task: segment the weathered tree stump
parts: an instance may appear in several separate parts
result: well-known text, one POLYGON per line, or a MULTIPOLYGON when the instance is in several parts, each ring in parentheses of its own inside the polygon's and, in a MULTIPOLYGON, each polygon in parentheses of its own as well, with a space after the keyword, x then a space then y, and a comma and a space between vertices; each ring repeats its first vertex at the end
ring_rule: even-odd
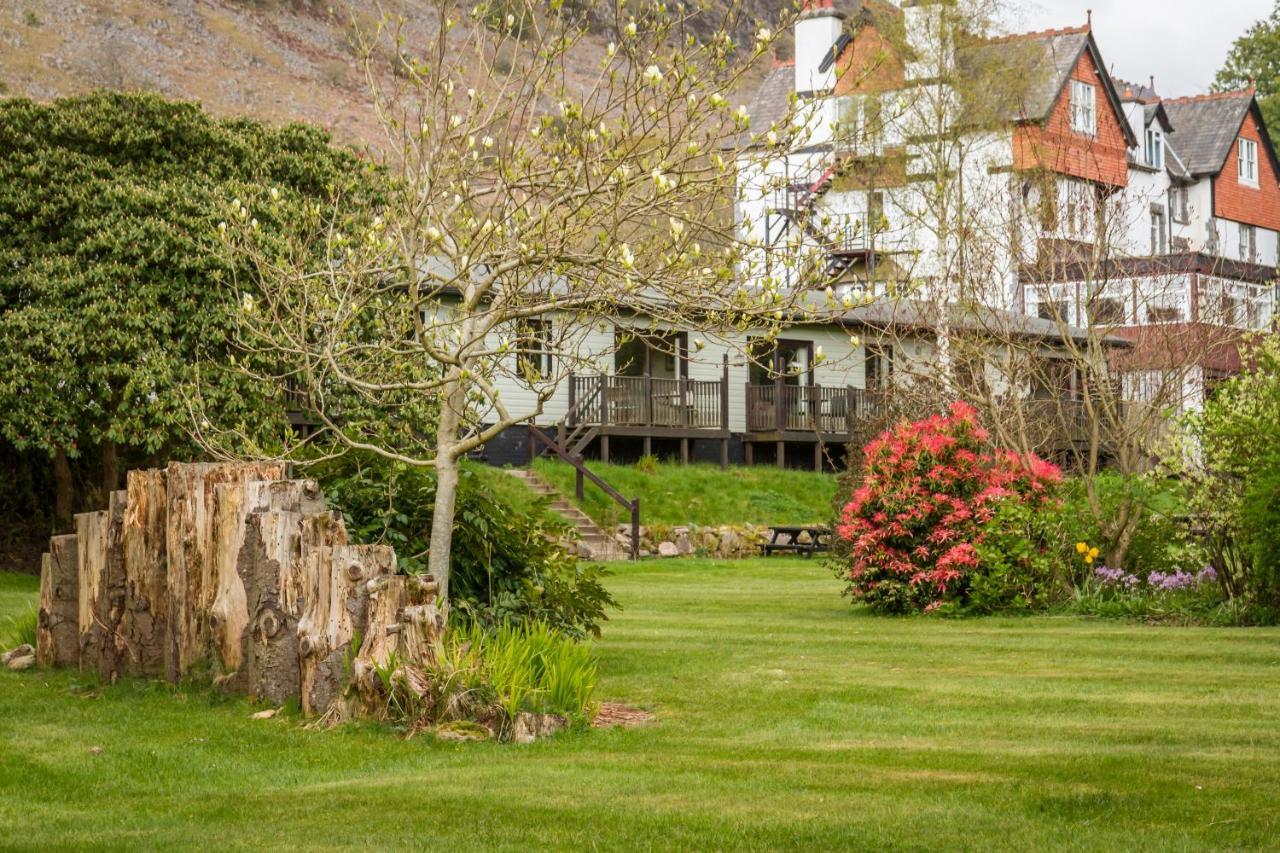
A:
POLYGON ((113 682, 121 672, 129 650, 120 628, 125 606, 125 588, 122 539, 126 492, 111 492, 108 510, 77 515, 77 558, 79 582, 78 597, 78 625, 80 633, 80 666, 82 671, 96 671, 103 681, 113 682))
POLYGON ((403 675, 426 691, 428 673, 419 665, 433 658, 444 618, 434 602, 439 590, 431 579, 396 576, 396 557, 391 547, 349 545, 341 515, 327 510, 316 482, 284 480, 288 467, 282 463, 244 464, 174 464, 163 470, 129 472, 126 491, 111 493, 108 510, 76 516, 77 534, 54 538, 43 564, 37 652, 44 664, 76 664, 110 682, 122 674, 183 676, 195 662, 210 658, 222 668, 222 686, 280 703, 298 697, 308 715, 352 709, 343 699, 355 672, 371 673, 403 657, 403 675))
POLYGON ((80 658, 79 611, 79 568, 77 558, 77 536, 73 534, 52 537, 49 552, 43 555, 40 599, 37 628, 37 659, 41 666, 78 666, 80 658))
POLYGON ((304 714, 323 714, 343 692, 359 646, 352 646, 358 635, 362 637, 368 624, 368 581, 396 572, 395 552, 387 546, 337 545, 317 548, 303 555, 302 568, 307 596, 306 608, 298 626, 301 698, 304 714))
POLYGON ((166 470, 129 471, 127 478, 127 503, 125 511, 123 535, 125 590, 125 607, 121 630, 131 651, 125 670, 132 675, 160 675, 164 673, 166 640, 169 633, 169 602, 167 596, 167 509, 166 470))
POLYGON ((212 655, 223 671, 218 683, 227 691, 250 692, 280 702, 299 696, 296 627, 300 612, 296 565, 303 548, 346 543, 346 534, 340 518, 326 512, 318 484, 313 480, 230 482, 215 486, 213 537, 215 595, 208 616, 212 655))
POLYGON ((208 614, 214 597, 214 540, 215 488, 221 483, 284 479, 287 473, 286 463, 225 464, 221 463, 171 464, 167 470, 167 501, 168 509, 166 543, 168 558, 167 593, 170 605, 165 661, 166 677, 175 682, 196 661, 206 656, 210 647, 208 614))

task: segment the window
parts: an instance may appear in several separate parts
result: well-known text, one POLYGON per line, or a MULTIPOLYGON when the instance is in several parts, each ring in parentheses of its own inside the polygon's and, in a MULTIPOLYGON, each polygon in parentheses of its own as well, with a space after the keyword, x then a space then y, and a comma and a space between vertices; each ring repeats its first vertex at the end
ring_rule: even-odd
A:
POLYGON ((1072 131, 1091 136, 1096 135, 1096 90, 1094 86, 1085 82, 1072 79, 1070 91, 1070 118, 1072 131))
POLYGON ((1151 209, 1151 255, 1163 255, 1167 253, 1167 233, 1165 212, 1163 206, 1153 205, 1151 209))
POLYGON ((1159 284, 1154 283, 1144 288, 1139 297, 1140 316, 1143 309, 1145 309, 1145 322, 1151 324, 1184 322, 1186 318, 1186 295, 1188 283, 1181 279, 1172 279, 1159 284))
POLYGON ((1247 184, 1256 187, 1258 186, 1258 147, 1256 141, 1240 138, 1238 142, 1238 177, 1241 183, 1247 184))
POLYGON ((1190 219, 1189 209, 1188 192, 1187 187, 1175 187, 1170 189, 1170 213, 1173 221, 1184 224, 1189 223, 1190 219))
POLYGON ((1239 227, 1239 259, 1246 262, 1255 262, 1257 258, 1256 243, 1256 230, 1255 226, 1242 224, 1239 227))
POLYGON ((865 352, 865 380, 864 385, 867 390, 878 390, 886 388, 891 380, 893 369, 893 347, 868 345, 865 352))
POLYGON ((1163 146, 1162 133, 1158 130, 1149 128, 1146 132, 1146 160, 1147 164, 1155 168, 1163 168, 1163 146))
POLYGON ((884 128, 884 122, 881 103, 877 96, 850 96, 841 98, 838 107, 838 129, 837 134, 841 141, 855 152, 862 153, 875 153, 880 150, 884 128))
POLYGON ((1063 322, 1068 322, 1068 303, 1064 300, 1041 300, 1037 306, 1037 316, 1041 319, 1063 322))
POLYGON ((516 369, 518 374, 530 381, 549 377, 552 372, 552 326, 550 320, 528 319, 519 321, 516 344, 516 369))
POLYGON ((1110 296, 1095 298, 1089 308, 1089 318, 1091 325, 1100 326, 1113 326, 1124 325, 1126 321, 1126 307, 1123 299, 1110 296))

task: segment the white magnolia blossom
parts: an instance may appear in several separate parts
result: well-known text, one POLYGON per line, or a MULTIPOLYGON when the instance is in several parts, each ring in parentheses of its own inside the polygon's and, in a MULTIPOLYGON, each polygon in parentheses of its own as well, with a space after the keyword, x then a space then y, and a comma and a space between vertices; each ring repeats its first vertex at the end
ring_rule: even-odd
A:
POLYGON ((634 268, 635 258, 633 253, 629 245, 625 243, 619 247, 618 254, 619 261, 624 268, 629 269, 634 268))
POLYGON ((663 80, 663 75, 660 69, 657 65, 649 65, 645 70, 643 74, 643 78, 647 84, 655 86, 663 80))

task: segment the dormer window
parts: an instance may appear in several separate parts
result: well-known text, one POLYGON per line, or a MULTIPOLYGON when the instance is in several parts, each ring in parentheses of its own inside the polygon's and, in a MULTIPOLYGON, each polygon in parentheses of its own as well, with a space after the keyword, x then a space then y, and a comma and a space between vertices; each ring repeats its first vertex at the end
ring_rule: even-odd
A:
POLYGON ((1258 146, 1256 141, 1243 138, 1238 138, 1238 177, 1240 182, 1254 187, 1258 187, 1258 146))
POLYGON ((1070 88, 1070 118, 1072 131, 1090 136, 1095 136, 1097 128, 1096 119, 1096 90, 1093 85, 1079 80, 1072 80, 1070 88))
POLYGON ((1148 165, 1154 168, 1163 168, 1163 142, 1162 133, 1158 130, 1149 128, 1146 132, 1146 161, 1148 165))

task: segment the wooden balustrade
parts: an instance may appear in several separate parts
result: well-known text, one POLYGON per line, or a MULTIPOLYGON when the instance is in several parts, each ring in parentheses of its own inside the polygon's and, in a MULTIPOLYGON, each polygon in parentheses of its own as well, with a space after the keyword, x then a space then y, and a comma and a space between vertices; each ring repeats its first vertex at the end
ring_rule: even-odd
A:
POLYGON ((747 432, 817 432, 827 434, 851 434, 857 422, 876 416, 884 405, 881 393, 848 387, 815 386, 775 383, 764 385, 746 385, 747 421, 747 432))
POLYGON ((583 376, 575 375, 570 378, 570 399, 574 401, 572 423, 622 427, 657 427, 696 430, 727 430, 727 380, 674 379, 642 376, 591 375, 583 376))

